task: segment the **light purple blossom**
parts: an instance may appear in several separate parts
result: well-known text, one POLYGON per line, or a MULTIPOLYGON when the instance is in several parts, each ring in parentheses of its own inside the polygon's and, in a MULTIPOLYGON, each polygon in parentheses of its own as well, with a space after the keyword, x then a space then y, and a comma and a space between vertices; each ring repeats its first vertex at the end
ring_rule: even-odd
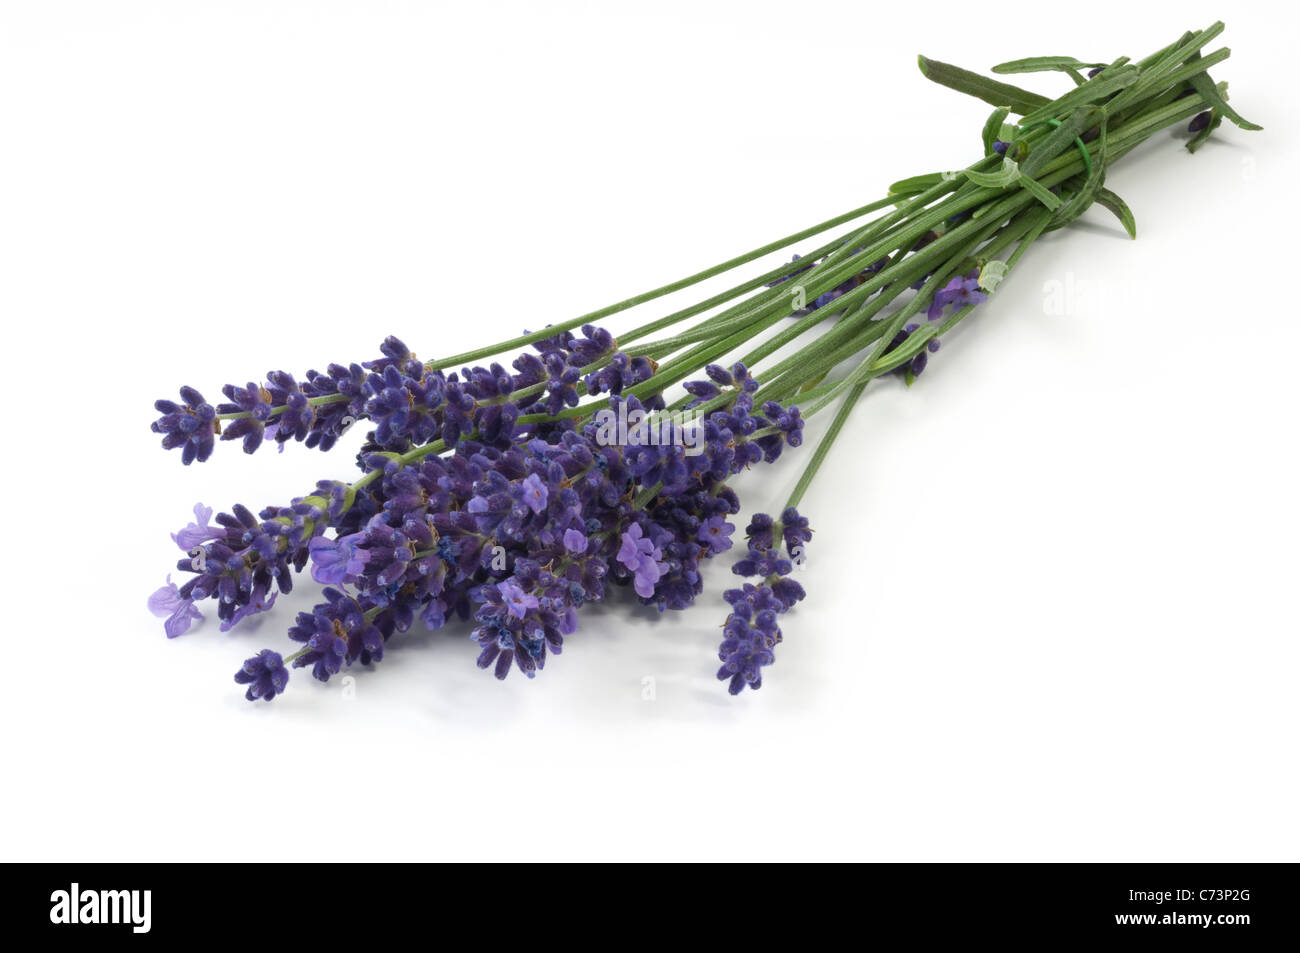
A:
POLYGON ((177 585, 173 584, 168 574, 167 584, 154 592, 148 599, 148 608, 155 616, 166 619, 164 627, 167 638, 174 638, 186 632, 194 622, 203 620, 203 615, 195 606, 193 600, 181 598, 177 585))
POLYGON ((509 614, 518 619, 523 619, 528 609, 536 608, 540 605, 538 598, 532 594, 526 593, 516 584, 510 581, 506 581, 498 584, 498 589, 509 614))
POLYGON ((644 537, 640 525, 634 524, 621 535, 622 544, 616 558, 623 565, 634 574, 634 590, 644 598, 650 598, 654 593, 655 585, 661 577, 666 565, 661 562, 662 552, 648 539, 644 537))
POLYGON ((927 315, 930 320, 937 320, 942 314, 944 308, 950 304, 959 310, 965 307, 979 304, 987 299, 987 294, 979 289, 978 272, 972 272, 965 277, 959 276, 955 277, 942 289, 935 293, 927 315))
POLYGON ((548 490, 545 484, 537 474, 533 473, 523 480, 521 485, 523 493, 522 498, 524 503, 536 514, 540 514, 545 509, 548 499, 548 490))
POLYGON ((635 572, 644 557, 654 553, 653 543, 648 539, 644 538, 640 525, 634 523, 621 535, 621 546, 616 558, 621 563, 630 570, 635 572))
POLYGON ((225 529, 220 526, 208 525, 213 513, 213 508, 205 506, 201 503, 196 503, 193 509, 196 518, 195 522, 189 523, 178 532, 170 535, 181 550, 188 552, 212 540, 222 538, 225 534, 225 529))
POLYGON ((731 549, 732 543, 730 536, 735 532, 735 526, 727 521, 724 516, 716 515, 711 517, 701 524, 698 534, 699 541, 708 545, 714 555, 731 549))
MULTIPOLYGON (((274 441, 279 430, 279 424, 277 420, 267 425, 264 430, 263 439, 267 441, 274 441)), ((285 450, 287 443, 279 440, 277 452, 282 454, 285 450)))
MULTIPOLYGON (((649 598, 654 595, 655 587, 662 575, 665 567, 664 563, 660 562, 655 558, 646 557, 639 568, 635 571, 633 585, 635 592, 644 598, 649 598)), ((655 555, 659 555, 659 550, 655 549, 655 555)))
POLYGON ((353 582, 363 573, 371 555, 370 551, 360 548, 359 544, 365 539, 364 533, 356 533, 334 539, 314 537, 309 544, 312 578, 319 583, 327 585, 336 585, 353 582))
POLYGON ((439 599, 435 598, 430 600, 428 604, 422 611, 420 615, 421 620, 428 630, 432 631, 441 628, 446 622, 445 608, 439 599))
POLYGON ((579 530, 571 528, 566 530, 563 535, 563 543, 567 551, 577 554, 585 553, 588 545, 588 538, 579 530))

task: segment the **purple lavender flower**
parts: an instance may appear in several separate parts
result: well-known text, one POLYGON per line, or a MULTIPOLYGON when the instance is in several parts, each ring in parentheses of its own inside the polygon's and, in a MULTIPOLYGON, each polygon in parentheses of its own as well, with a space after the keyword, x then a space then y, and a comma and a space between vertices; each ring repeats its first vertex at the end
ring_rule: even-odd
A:
POLYGON ((792 447, 797 447, 801 445, 804 422, 798 407, 793 405, 785 408, 772 400, 763 404, 763 411, 770 421, 772 426, 776 427, 783 435, 787 444, 792 447))
POLYGON ((522 481, 522 500, 534 514, 540 514, 545 510, 548 499, 548 490, 546 485, 536 473, 532 473, 522 481))
POLYGON ((576 630, 576 614, 573 610, 587 597, 585 583, 590 582, 594 591, 600 586, 597 579, 589 579, 586 572, 576 566, 569 567, 573 576, 557 577, 530 557, 516 559, 514 576, 501 584, 477 587, 475 598, 483 603, 474 615, 478 625, 470 636, 481 648, 476 664, 481 668, 493 667, 496 678, 504 680, 513 665, 530 678, 544 667, 547 654, 560 654, 564 636, 576 630))
MULTIPOLYGON (((909 384, 923 372, 928 364, 928 354, 937 352, 940 348, 940 339, 932 336, 926 343, 926 347, 913 356, 911 360, 894 369, 894 373, 906 378, 909 384)), ((919 329, 920 325, 915 323, 908 323, 895 337, 891 343, 890 350, 894 350, 900 346, 914 333, 919 329)))
POLYGON ((720 365, 714 364, 710 364, 705 367, 706 376, 712 381, 720 386, 727 387, 731 387, 735 386, 735 381, 734 377, 730 371, 720 365))
POLYGON ((164 627, 167 638, 174 638, 186 632, 194 622, 203 620, 203 615, 194 604, 194 600, 182 597, 178 588, 168 574, 166 584, 154 592, 148 599, 148 608, 155 616, 166 619, 164 627))
POLYGON ((729 590, 723 596, 733 608, 724 625, 724 637, 718 655, 723 664, 716 675, 719 679, 729 682, 728 691, 736 695, 747 686, 757 690, 762 684, 761 670, 774 660, 773 648, 783 640, 776 619, 805 597, 803 587, 790 576, 794 565, 774 547, 783 542, 791 556, 812 537, 807 520, 794 507, 786 507, 778 523, 765 513, 755 514, 747 528, 749 547, 746 556, 732 567, 738 575, 761 577, 758 585, 747 583, 740 588, 729 590))
MULTIPOLYGON (((633 588, 638 595, 644 598, 652 598, 655 594, 656 586, 663 574, 665 565, 652 555, 644 559, 640 567, 635 571, 633 588)), ((656 548, 655 553, 660 552, 656 548)))
POLYGON ((163 435, 162 445, 166 449, 182 448, 182 461, 186 466, 196 460, 202 462, 209 458, 215 443, 216 426, 216 409, 205 401, 201 393, 190 386, 180 388, 181 404, 168 400, 155 401, 155 409, 163 415, 151 425, 152 431, 163 435))
POLYGON ((977 269, 965 276, 956 276, 942 289, 936 292, 927 315, 930 320, 936 320, 941 317, 945 307, 952 305, 956 310, 969 306, 978 305, 987 299, 987 294, 980 290, 978 281, 979 273, 977 269))
POLYGON ((780 606, 782 611, 786 611, 805 598, 806 593, 801 584, 788 575, 776 578, 771 581, 770 587, 774 598, 780 606))
MULTIPOLYGON (((276 371, 265 386, 228 390, 251 419, 265 418, 263 441, 284 422, 286 438, 324 445, 344 425, 336 419, 340 410, 369 413, 376 427, 357 459, 368 478, 360 488, 329 480, 287 507, 269 507, 256 516, 242 505, 214 518, 205 506, 176 538, 202 545, 204 560, 181 560, 177 567, 195 576, 157 602, 179 631, 197 616, 194 600, 215 598, 223 631, 272 606, 273 590, 290 591, 294 573, 310 565, 313 577, 326 585, 325 602, 298 615, 289 635, 307 647, 293 662, 324 681, 354 663, 380 660, 388 637, 420 620, 432 630, 457 617, 477 620, 472 637, 480 646, 478 663, 502 678, 515 667, 531 678, 577 629, 580 606, 603 598, 609 572, 659 610, 686 608, 702 592, 701 561, 731 547, 739 501, 724 480, 798 442, 803 422, 796 408, 770 403, 757 412, 752 399, 759 384, 743 365, 707 368, 699 394, 719 403, 701 425, 705 439, 695 455, 676 445, 614 446, 599 440, 592 423, 517 424, 520 406, 539 410, 543 387, 556 379, 571 387, 573 370, 617 346, 600 332, 564 333, 538 346, 542 356, 516 360, 514 376, 496 364, 445 375, 427 370, 398 341, 385 341, 383 358, 363 372, 331 365, 330 376, 309 373, 303 385, 276 371), (403 464, 393 454, 442 435, 451 451, 403 464), (656 484, 658 490, 634 511, 628 501, 656 484), (303 404, 332 393, 348 399, 303 404), (533 391, 516 399, 501 399, 525 387, 533 391)), ((613 359, 621 368, 602 382, 614 391, 654 371, 647 359, 613 359)), ((611 402, 644 411, 665 406, 658 395, 642 401, 616 396, 611 402)))
POLYGON ((289 672, 284 666, 281 654, 265 648, 257 655, 246 660, 240 670, 236 672, 234 679, 237 683, 248 685, 245 697, 250 701, 261 699, 269 702, 278 694, 283 693, 288 682, 289 672))
POLYGON ((586 367, 611 355, 618 345, 609 331, 591 324, 585 324, 580 329, 583 336, 579 338, 575 337, 570 340, 568 360, 571 365, 578 368, 586 367))
POLYGON ((365 534, 360 532, 332 539, 321 536, 313 538, 309 545, 312 578, 320 584, 335 585, 353 582, 364 571, 371 557, 370 551, 362 548, 360 544, 365 541, 365 534))
POLYGON ((753 515, 750 522, 746 528, 745 534, 749 546, 764 549, 770 548, 774 543, 774 521, 769 514, 758 512, 753 515))
MULTIPOLYGON (((250 416, 235 419, 226 428, 222 435, 223 440, 242 439, 245 453, 254 453, 268 434, 267 422, 274 416, 270 392, 251 381, 243 388, 228 384, 221 389, 230 402, 217 405, 217 412, 222 414, 235 413, 246 413, 250 416)), ((278 432, 278 424, 273 424, 270 429, 278 432)))
POLYGON ((617 352, 605 365, 587 375, 584 379, 589 394, 594 396, 606 392, 619 396, 625 388, 649 379, 657 368, 657 364, 645 356, 629 357, 625 354, 617 352))
POLYGON ((635 523, 621 535, 621 545, 616 558, 626 568, 634 574, 634 590, 644 598, 650 598, 654 595, 655 585, 662 576, 664 566, 661 561, 662 553, 651 540, 644 537, 641 526, 635 523))
POLYGON ((735 526, 729 522, 721 515, 715 515, 710 517, 701 524, 698 535, 699 540, 709 546, 711 552, 715 555, 730 549, 733 544, 730 536, 735 532, 735 526))
POLYGON ((630 570, 635 571, 646 556, 653 553, 654 547, 650 540, 644 538, 642 527, 634 522, 621 536, 621 547, 616 556, 617 560, 630 570))
POLYGON ((735 574, 743 576, 755 576, 765 578, 780 575, 789 575, 793 565, 775 548, 762 548, 751 543, 746 556, 736 562, 732 568, 735 574))
POLYGON ((273 403, 283 408, 277 419, 277 429, 275 439, 282 442, 290 439, 304 441, 310 432, 315 419, 315 410, 308 397, 291 375, 283 371, 273 371, 268 375, 267 390, 273 403))
POLYGON ((224 527, 208 525, 213 513, 213 508, 205 506, 201 503, 196 503, 193 510, 196 520, 188 524, 177 533, 172 534, 172 538, 181 550, 188 552, 212 540, 226 536, 224 527))
POLYGON ((685 382, 684 387, 686 391, 692 395, 694 399, 687 406, 694 406, 704 403, 717 397, 721 394, 721 390, 717 383, 711 380, 696 380, 685 382))
POLYGON ((782 641, 782 633, 777 624, 777 614, 782 610, 768 587, 747 585, 743 589, 729 590, 723 596, 733 607, 724 625, 724 637, 719 649, 719 658, 723 664, 716 674, 719 680, 728 681, 728 692, 733 695, 740 693, 746 686, 756 690, 762 686, 762 668, 774 662, 773 648, 782 641))
POLYGON ((227 632, 234 628, 243 619, 253 615, 271 610, 279 593, 271 593, 268 598, 266 583, 260 583, 254 587, 247 603, 240 605, 229 619, 223 620, 219 626, 219 631, 227 632))
POLYGON ((553 351, 543 356, 543 364, 548 375, 544 405, 546 412, 551 415, 557 415, 566 407, 576 406, 580 399, 575 385, 581 380, 580 369, 569 364, 559 351, 553 351))
POLYGON ((782 536, 788 552, 793 556, 796 549, 810 541, 812 536, 812 531, 809 527, 809 521, 807 517, 801 515, 795 507, 787 507, 781 514, 781 526, 782 536))
POLYGON ((507 581, 497 584, 502 600, 509 614, 515 618, 522 620, 530 609, 538 608, 539 602, 537 597, 524 591, 512 581, 507 581))
POLYGON ((369 619, 363 606, 358 600, 332 587, 328 587, 322 591, 327 601, 315 607, 311 613, 299 612, 294 626, 288 632, 290 639, 307 644, 307 651, 295 660, 294 667, 312 666, 312 676, 323 682, 339 672, 345 663, 349 665, 359 659, 365 664, 383 658, 384 632, 369 619))

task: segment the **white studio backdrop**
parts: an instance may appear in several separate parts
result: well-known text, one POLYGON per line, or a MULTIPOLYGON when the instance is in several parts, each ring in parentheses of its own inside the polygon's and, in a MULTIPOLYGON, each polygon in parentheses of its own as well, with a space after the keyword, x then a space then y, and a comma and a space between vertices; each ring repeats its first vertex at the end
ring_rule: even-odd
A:
MULTIPOLYGON (((0 288, 4 349, 8 675, 0 699, 0 854, 4 859, 829 858, 921 860, 1296 860, 1297 714, 1295 354, 1288 188, 1297 153, 1287 54, 1296 14, 1264 3, 1058 7, 1005 2, 976 17, 966 5, 772 4, 44 3, 0 5, 0 288), (222 383, 370 357, 390 332, 430 358, 593 310, 874 199, 895 179, 970 163, 988 107, 925 81, 918 52, 979 70, 1024 55, 1141 56, 1222 16, 1234 57, 1214 71, 1262 134, 1225 126, 1195 157, 1169 132, 1122 161, 1107 181, 1136 211, 1136 243, 1100 208, 1035 247, 1003 288, 947 341, 915 388, 884 381, 860 404, 803 507, 816 531, 801 578, 809 598, 781 622, 786 637, 760 691, 732 698, 714 676, 730 559, 718 559, 693 610, 660 618, 621 599, 585 612, 583 627, 538 679, 500 682, 476 668, 467 628, 397 638, 380 667, 322 687, 301 670, 273 705, 247 705, 230 676, 259 647, 285 648, 292 614, 314 602, 310 581, 249 628, 222 635, 213 621, 170 643, 144 605, 178 555, 167 534, 189 521, 192 504, 267 506, 349 473, 354 445, 325 456, 297 445, 248 457, 223 444, 208 464, 186 468, 149 433, 153 400, 188 382, 213 397, 222 383)), ((780 505, 801 469, 798 453, 738 480, 746 514, 780 505)), ((1058 90, 1063 79, 1043 74, 1023 83, 1058 90)), ((667 311, 654 304, 611 330, 667 311)))

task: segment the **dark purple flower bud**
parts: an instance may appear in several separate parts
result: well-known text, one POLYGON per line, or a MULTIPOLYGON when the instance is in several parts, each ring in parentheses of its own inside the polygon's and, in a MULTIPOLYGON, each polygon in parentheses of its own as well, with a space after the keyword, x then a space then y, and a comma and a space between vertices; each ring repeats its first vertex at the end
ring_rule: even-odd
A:
POLYGON ((713 364, 705 366, 705 373, 710 379, 720 386, 729 387, 733 386, 734 380, 729 371, 719 365, 713 364))
POLYGON ((196 460, 202 462, 207 460, 213 449, 217 430, 216 411, 196 389, 187 386, 181 388, 180 393, 183 403, 161 400, 155 402, 155 408, 162 416, 151 424, 152 431, 163 435, 162 444, 165 449, 182 449, 182 463, 188 465, 196 460))
POLYGON ((257 655, 246 660, 240 670, 236 672, 234 679, 237 683, 249 686, 244 696, 250 701, 261 699, 269 702, 277 695, 284 692, 289 676, 280 654, 265 648, 257 655))
POLYGON ((781 525, 783 540, 787 549, 792 555, 795 548, 811 540, 812 532, 809 526, 808 518, 800 515, 796 508, 788 507, 781 513, 781 525))

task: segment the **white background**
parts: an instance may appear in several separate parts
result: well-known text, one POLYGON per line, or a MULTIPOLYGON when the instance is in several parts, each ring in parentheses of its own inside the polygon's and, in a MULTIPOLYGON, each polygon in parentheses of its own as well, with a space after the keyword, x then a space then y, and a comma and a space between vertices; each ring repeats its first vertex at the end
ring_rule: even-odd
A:
MULTIPOLYGON (((5 677, 0 696, 0 855, 7 859, 540 858, 713 858, 1294 860, 1300 857, 1296 615, 1297 467, 1293 210, 1295 13, 1278 4, 1088 4, 984 4, 755 3, 553 4, 259 3, 4 3, 0 8, 0 306, 3 310, 5 677), (280 503, 350 469, 350 450, 244 454, 224 443, 210 464, 186 468, 149 433, 153 400, 188 382, 215 398, 222 383, 372 356, 383 335, 396 332, 425 358, 451 353, 606 305, 878 197, 894 179, 972 162, 988 107, 923 80, 917 52, 979 69, 1022 55, 1142 56, 1225 15, 1234 58, 1213 71, 1265 133, 1224 128, 1194 157, 1171 132, 1122 162, 1108 180, 1137 213, 1137 243, 1102 209, 1040 243, 988 304, 948 341, 916 388, 882 382, 863 401, 804 506, 817 530, 802 577, 810 597, 782 623, 787 637, 761 691, 732 699, 714 676, 729 560, 711 566, 699 605, 659 619, 623 600, 594 610, 540 679, 499 682, 476 668, 467 628, 397 638, 375 672, 354 671, 354 698, 297 671, 284 698, 249 706, 230 677, 261 646, 284 649, 291 614, 313 602, 310 582, 257 624, 223 636, 213 621, 172 642, 144 606, 178 555, 169 538, 195 504, 280 503)), ((738 481, 747 512, 779 506, 799 474, 795 455, 738 481)), ((616 332, 678 305, 677 297, 607 324, 616 332)), ((1024 84, 1059 93, 1069 81, 1046 74, 1024 84)))

